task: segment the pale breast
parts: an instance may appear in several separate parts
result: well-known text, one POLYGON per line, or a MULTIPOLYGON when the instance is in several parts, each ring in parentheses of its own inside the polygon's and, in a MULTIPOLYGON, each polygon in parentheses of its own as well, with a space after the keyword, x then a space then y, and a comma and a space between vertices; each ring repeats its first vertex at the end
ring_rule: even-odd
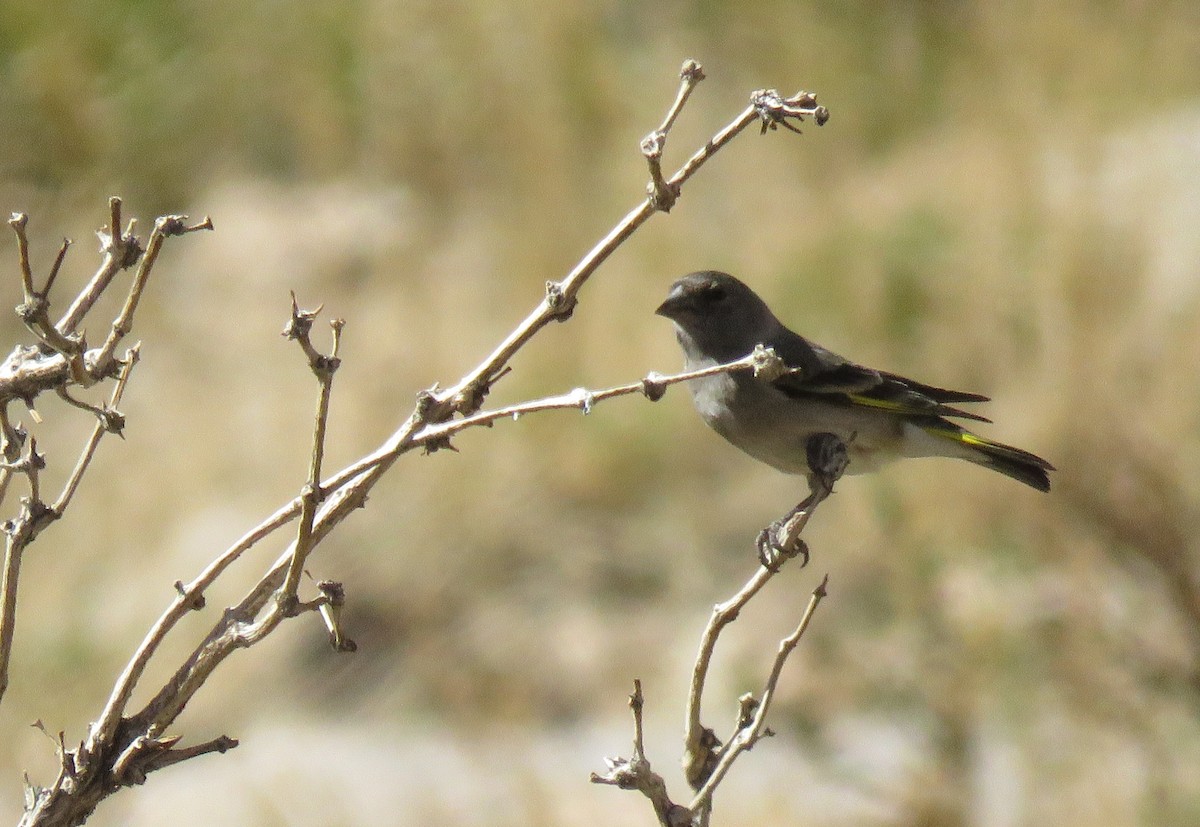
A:
POLYGON ((748 374, 723 374, 690 382, 695 406, 704 421, 727 440, 748 454, 786 473, 808 474, 806 447, 809 437, 817 433, 833 433, 845 442, 850 452, 850 464, 846 473, 860 473, 874 470, 897 454, 902 437, 902 420, 873 411, 792 398, 748 374))

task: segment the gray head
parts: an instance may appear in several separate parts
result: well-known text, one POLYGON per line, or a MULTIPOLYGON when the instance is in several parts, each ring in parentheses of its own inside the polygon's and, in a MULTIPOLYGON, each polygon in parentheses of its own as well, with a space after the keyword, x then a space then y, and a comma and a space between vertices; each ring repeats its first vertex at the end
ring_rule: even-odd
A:
POLYGON ((731 361, 746 355, 760 342, 773 340, 781 325, 762 299, 741 281, 725 273, 714 271, 698 271, 685 276, 674 283, 666 299, 654 312, 675 322, 679 340, 689 361, 707 356, 720 362, 731 361))

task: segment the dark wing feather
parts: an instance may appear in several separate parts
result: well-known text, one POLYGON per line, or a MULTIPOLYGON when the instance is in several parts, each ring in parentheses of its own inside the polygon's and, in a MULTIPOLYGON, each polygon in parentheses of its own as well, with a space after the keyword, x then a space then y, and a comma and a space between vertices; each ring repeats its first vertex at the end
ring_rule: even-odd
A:
POLYGON ((987 401, 988 396, 945 389, 917 382, 895 374, 873 370, 847 360, 794 334, 783 338, 782 346, 775 346, 776 353, 793 369, 774 380, 772 384, 787 395, 794 397, 820 397, 823 401, 872 408, 900 415, 941 416, 989 422, 987 418, 952 407, 945 403, 966 403, 987 401))
POLYGON ((883 377, 903 383, 920 393, 942 403, 969 403, 990 401, 990 397, 974 393, 950 390, 928 385, 890 373, 880 373, 883 377))

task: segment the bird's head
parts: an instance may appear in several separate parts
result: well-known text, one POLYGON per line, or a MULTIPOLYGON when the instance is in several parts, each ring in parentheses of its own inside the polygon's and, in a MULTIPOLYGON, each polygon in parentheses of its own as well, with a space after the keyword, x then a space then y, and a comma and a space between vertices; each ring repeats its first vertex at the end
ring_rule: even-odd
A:
POLYGON ((732 361, 749 353, 755 345, 772 338, 780 324, 765 303, 753 290, 733 276, 718 271, 699 271, 685 276, 674 283, 666 299, 654 312, 674 321, 681 344, 690 360, 707 357, 719 361, 732 361))

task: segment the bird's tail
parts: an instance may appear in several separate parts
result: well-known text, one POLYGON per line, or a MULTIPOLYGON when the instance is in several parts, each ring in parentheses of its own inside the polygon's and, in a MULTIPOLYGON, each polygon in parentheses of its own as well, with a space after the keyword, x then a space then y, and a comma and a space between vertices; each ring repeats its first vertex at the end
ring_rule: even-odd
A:
POLYGON ((1049 471, 1056 470, 1049 462, 1027 451, 984 438, 943 420, 935 427, 926 429, 927 433, 954 441, 967 450, 958 455, 982 466, 992 469, 1046 493, 1050 488, 1049 471))

